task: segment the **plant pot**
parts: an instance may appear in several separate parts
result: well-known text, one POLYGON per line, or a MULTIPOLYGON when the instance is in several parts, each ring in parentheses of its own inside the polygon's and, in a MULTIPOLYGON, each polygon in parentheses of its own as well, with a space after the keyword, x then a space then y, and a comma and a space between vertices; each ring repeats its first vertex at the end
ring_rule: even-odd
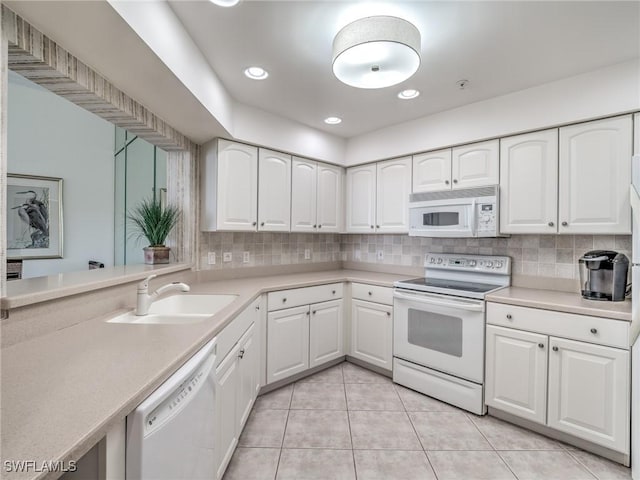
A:
POLYGON ((144 258, 145 264, 169 264, 169 258, 170 248, 165 246, 151 246, 143 248, 144 254, 144 258))

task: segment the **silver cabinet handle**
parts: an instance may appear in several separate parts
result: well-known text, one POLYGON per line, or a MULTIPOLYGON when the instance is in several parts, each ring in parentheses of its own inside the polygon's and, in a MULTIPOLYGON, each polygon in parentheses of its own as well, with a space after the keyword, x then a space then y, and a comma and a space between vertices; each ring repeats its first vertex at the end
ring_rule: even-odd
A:
POLYGON ((374 225, 371 225, 370 228, 373 229, 374 229, 374 225))
POLYGON ((317 225, 314 224, 313 227, 314 229, 317 228, 317 225))
POLYGON ((566 227, 567 225, 568 227, 568 223, 565 221, 563 221, 561 225, 566 227))
POLYGON ((554 226, 554 222, 550 221, 549 223, 548 221, 548 226, 551 227, 553 227, 554 226))
POLYGON ((543 347, 544 349, 544 345, 543 343, 539 343, 538 346, 538 347, 542 349, 543 347))
POLYGON ((511 314, 507 314, 506 317, 506 318, 510 320, 512 319, 512 315, 511 314))
POLYGON ((319 223, 318 228, 321 228, 323 226, 320 224, 319 223))
POLYGON ((391 312, 386 312, 387 316, 391 316, 391 312))
POLYGON ((287 300, 286 297, 281 300, 283 301, 281 302, 286 303, 287 300))
POLYGON ((336 290, 332 290, 332 294, 335 295, 336 294, 336 290))
POLYGON ((453 183, 456 184, 458 183, 458 180, 457 179, 453 179, 453 183))
POLYGON ((260 306, 258 304, 255 308, 256 311, 259 311, 260 310, 260 306))
POLYGON ((375 226, 377 227, 375 228, 380 229, 380 226, 378 225, 375 226))
POLYGON ((257 222, 253 222, 252 225, 252 226, 256 226, 257 224, 257 222))
POLYGON ((370 290, 368 293, 369 296, 372 296, 372 292, 370 290))
POLYGON ((310 314, 309 310, 308 312, 307 310, 306 315, 309 316, 310 314))
POLYGON ((553 346, 552 349, 552 350, 556 352, 558 351, 558 347, 557 346, 553 346))
POLYGON ((260 226, 264 226, 265 224, 265 222, 261 222, 260 226))
POLYGON ((591 328, 590 331, 593 334, 597 334, 598 330, 595 328, 591 328))
POLYGON ((241 360, 242 359, 245 353, 245 350, 243 349, 241 349, 238 354, 238 356, 241 360))
POLYGON ((445 184, 448 185, 450 184, 450 181, 449 180, 445 180, 445 184))
POLYGON ((315 309, 313 312, 312 310, 312 314, 315 315, 316 313, 315 309))

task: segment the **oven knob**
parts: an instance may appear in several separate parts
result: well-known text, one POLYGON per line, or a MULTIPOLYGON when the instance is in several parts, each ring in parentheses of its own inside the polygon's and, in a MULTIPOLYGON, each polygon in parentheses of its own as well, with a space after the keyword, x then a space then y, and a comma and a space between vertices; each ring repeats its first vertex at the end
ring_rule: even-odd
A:
POLYGON ((475 267, 477 262, 474 260, 469 260, 468 262, 468 266, 473 267, 475 267))
POLYGON ((442 258, 438 258, 437 261, 438 264, 440 264, 444 261, 443 260, 442 258))
POLYGON ((499 269, 503 267, 503 265, 502 261, 496 261, 495 266, 495 268, 499 269))
POLYGON ((434 261, 436 261, 434 257, 431 257, 430 259, 430 263, 432 263, 432 264, 436 262, 434 261))
POLYGON ((492 268, 493 266, 493 262, 491 261, 486 261, 486 263, 485 264, 487 268, 492 268))

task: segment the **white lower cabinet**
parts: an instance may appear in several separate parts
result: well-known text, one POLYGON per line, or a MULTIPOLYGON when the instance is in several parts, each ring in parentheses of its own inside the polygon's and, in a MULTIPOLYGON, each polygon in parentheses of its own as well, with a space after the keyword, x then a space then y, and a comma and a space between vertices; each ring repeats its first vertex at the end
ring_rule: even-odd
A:
POLYGON ((228 342, 227 338, 218 345, 220 355, 225 356, 216 368, 216 395, 215 406, 216 436, 215 451, 216 479, 222 477, 238 443, 238 439, 255 401, 259 388, 259 326, 258 299, 249 306, 228 326, 221 333, 219 337, 233 335, 239 330, 244 330, 243 334, 227 353, 219 349, 228 342), (248 324, 248 328, 243 328, 248 324))
POLYGON ((316 304, 310 306, 309 345, 309 368, 314 367, 344 355, 343 343, 343 305, 342 300, 335 300, 316 304))
POLYGON ((351 320, 351 356, 387 370, 392 370, 392 335, 393 329, 392 314, 393 306, 353 299, 352 303, 351 320))
POLYGON ((302 306, 269 313, 267 323, 267 383, 277 381, 303 371, 309 368, 309 306, 302 306))
MULTIPOLYGON (((615 348, 594 343, 601 339, 605 342, 616 343, 611 339, 622 338, 620 328, 629 326, 627 322, 601 318, 558 313, 552 311, 490 303, 487 308, 487 324, 485 402, 489 406, 538 423, 625 455, 630 454, 630 354, 627 348, 615 348), (580 340, 587 337, 581 329, 586 329, 591 338, 586 342, 554 336, 561 332, 580 340), (563 324, 574 325, 570 331, 563 324), (501 326, 508 322, 511 328, 501 326)), ((618 346, 624 347, 625 343, 619 342, 618 346)))

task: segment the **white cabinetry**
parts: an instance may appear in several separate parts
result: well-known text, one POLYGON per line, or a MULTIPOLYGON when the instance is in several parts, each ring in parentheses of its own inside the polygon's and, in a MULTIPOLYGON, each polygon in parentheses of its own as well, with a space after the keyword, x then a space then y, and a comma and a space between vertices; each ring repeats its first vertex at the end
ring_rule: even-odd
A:
POLYGON ((318 286, 273 292, 268 294, 267 347, 267 384, 283 379, 344 355, 343 336, 343 321, 342 284, 330 284, 318 286))
POLYGON ((239 436, 246 422, 259 390, 259 334, 260 326, 259 307, 260 299, 257 299, 230 323, 219 335, 218 354, 222 359, 216 367, 216 397, 215 406, 216 432, 215 455, 217 478, 222 477, 237 445, 239 436))
POLYGON ((469 188, 497 184, 499 176, 499 145, 498 140, 492 140, 488 141, 458 147, 452 148, 452 169, 451 173, 452 177, 451 183, 453 189, 469 188))
POLYGON ((392 288, 353 283, 352 288, 351 331, 351 342, 350 353, 353 357, 387 370, 392 370, 392 344, 393 326, 392 288))
POLYGON ((444 190, 449 190, 451 187, 451 149, 446 149, 442 150, 429 152, 413 156, 413 182, 412 189, 414 193, 444 190))
POLYGON ((559 233, 620 234, 631 234, 631 215, 628 190, 631 178, 632 126, 631 114, 607 119, 579 124, 560 128, 559 153, 559 233))
POLYGON ((630 410, 630 375, 629 328, 628 322, 488 302, 487 311, 486 405, 544 425, 629 456, 630 410))
POLYGON ((343 206, 343 169, 339 167, 294 157, 292 161, 291 221, 291 232, 322 232, 331 233, 340 232, 342 228, 343 206))
POLYGON ((412 162, 410 157, 401 158, 358 167, 354 167, 347 170, 347 223, 346 230, 351 233, 408 233, 408 198, 411 190, 412 162))
POLYGON ((557 233, 558 183, 558 129, 552 129, 500 139, 500 233, 557 233))
MULTIPOLYGON (((259 148, 258 211, 258 230, 288 232, 290 228, 291 208, 291 156, 282 153, 259 148)), ((237 187, 233 184, 232 188, 237 187)))
POLYGON ((634 139, 634 146, 633 150, 634 154, 640 155, 640 113, 635 113, 633 119, 634 127, 634 131, 633 135, 634 139))

